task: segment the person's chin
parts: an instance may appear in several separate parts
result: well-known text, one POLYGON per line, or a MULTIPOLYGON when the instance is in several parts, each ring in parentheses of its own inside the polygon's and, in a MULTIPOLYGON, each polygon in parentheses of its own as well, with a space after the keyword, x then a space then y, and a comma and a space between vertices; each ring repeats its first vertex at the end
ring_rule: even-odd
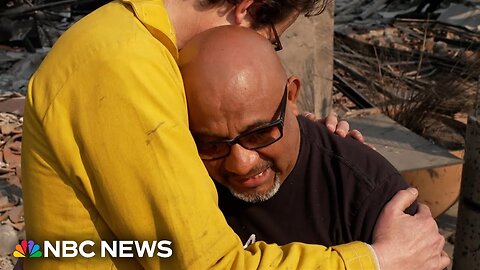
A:
POLYGON ((265 192, 269 190, 273 185, 275 181, 275 172, 270 168, 268 168, 263 171, 253 176, 247 178, 235 179, 229 179, 229 186, 238 192, 247 192, 245 193, 254 192, 265 192))
MULTIPOLYGON (((274 172, 272 178, 259 185, 248 188, 244 187, 240 188, 232 186, 228 186, 229 189, 233 196, 241 200, 248 202, 254 203, 268 200, 276 194, 279 189, 281 184, 279 178, 280 177, 276 174, 274 172)), ((251 185, 251 182, 247 183, 251 185)))

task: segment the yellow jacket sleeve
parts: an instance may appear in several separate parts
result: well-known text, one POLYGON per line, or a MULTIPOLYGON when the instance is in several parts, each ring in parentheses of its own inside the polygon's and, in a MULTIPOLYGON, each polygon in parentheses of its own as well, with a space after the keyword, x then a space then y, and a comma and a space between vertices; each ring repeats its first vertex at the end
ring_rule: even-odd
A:
MULTIPOLYGON (((151 257, 122 258, 51 258, 26 259, 25 269, 215 269, 375 269, 371 253, 366 244, 358 242, 331 248, 296 243, 281 247, 258 242, 244 250, 239 239, 229 227, 218 208, 215 188, 196 152, 195 144, 188 130, 188 117, 182 80, 169 44, 154 36, 132 13, 131 9, 120 3, 112 3, 88 16, 68 31, 57 43, 30 81, 25 114, 22 161, 27 238, 37 242, 67 240, 91 240, 95 242, 119 240, 172 240, 173 255, 169 258, 151 257)), ((151 5, 156 1, 144 1, 151 5)))

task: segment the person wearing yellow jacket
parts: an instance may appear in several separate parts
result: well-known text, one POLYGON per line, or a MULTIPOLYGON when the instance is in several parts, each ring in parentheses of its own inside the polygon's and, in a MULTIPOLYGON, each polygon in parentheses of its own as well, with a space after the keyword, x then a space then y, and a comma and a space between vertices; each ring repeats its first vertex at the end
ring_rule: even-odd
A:
MULTIPOLYGON (((60 38, 31 79, 25 107, 22 158, 22 171, 27 239, 39 243, 72 240, 79 243, 86 240, 96 243, 91 249, 98 255, 88 258, 79 255, 74 258, 51 256, 25 259, 24 269, 122 269, 377 269, 375 257, 369 245, 358 242, 328 248, 296 243, 284 246, 270 245, 260 242, 243 249, 241 241, 228 226, 217 205, 216 190, 198 155, 188 128, 188 115, 182 79, 177 64, 179 49, 197 33, 218 25, 233 24, 253 28, 273 42, 274 38, 271 24, 281 33, 302 13, 314 10, 316 1, 270 0, 261 1, 149 0, 123 0, 112 2, 91 13, 73 26, 60 38), (158 241, 170 240, 172 253, 169 258, 141 256, 126 258, 99 255, 100 241, 112 242, 117 240, 158 241)), ((382 262, 387 254, 397 253, 394 236, 384 233, 377 252, 382 262)), ((407 224, 426 224, 430 219, 414 216, 407 224)), ((385 228, 398 223, 398 219, 384 219, 385 228)))

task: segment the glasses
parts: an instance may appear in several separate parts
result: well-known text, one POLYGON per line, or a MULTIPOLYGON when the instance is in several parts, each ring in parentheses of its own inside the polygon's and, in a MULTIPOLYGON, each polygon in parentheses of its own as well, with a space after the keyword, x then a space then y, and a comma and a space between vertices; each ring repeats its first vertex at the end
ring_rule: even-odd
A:
POLYGON ((275 51, 279 51, 283 49, 283 47, 280 40, 279 36, 277 32, 274 24, 272 23, 271 22, 271 26, 275 39, 275 40, 272 44, 274 47, 275 51))
POLYGON ((195 138, 198 152, 202 160, 213 160, 227 157, 231 151, 231 146, 238 144, 244 148, 250 150, 254 150, 268 146, 276 142, 282 138, 283 132, 284 121, 287 99, 287 85, 286 83, 283 96, 278 108, 277 111, 280 111, 279 118, 265 125, 245 132, 232 139, 214 141, 210 142, 201 142, 195 138))
MULTIPOLYGON (((275 40, 271 43, 274 47, 275 51, 279 51, 283 49, 279 36, 276 30, 275 25, 274 23, 270 23, 271 28, 274 35, 275 40)), ((253 18, 255 18, 255 16, 256 12, 254 11, 253 12, 250 10, 254 9, 255 10, 255 3, 248 8, 247 9, 248 14, 253 18)), ((258 9, 258 6, 257 7, 258 9)))

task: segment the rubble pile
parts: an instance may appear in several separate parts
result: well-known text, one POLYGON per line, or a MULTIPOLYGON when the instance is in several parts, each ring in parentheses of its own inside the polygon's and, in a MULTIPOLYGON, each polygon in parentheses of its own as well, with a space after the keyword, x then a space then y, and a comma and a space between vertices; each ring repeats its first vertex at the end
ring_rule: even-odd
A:
POLYGON ((25 238, 22 197, 21 178, 21 152, 23 112, 24 97, 15 93, 11 93, 0 96, 0 128, 0 244, 0 269, 12 269, 16 260, 11 255, 16 245, 20 240, 25 238))
MULTIPOLYGON (((355 4, 346 9, 340 3, 339 17, 343 20, 336 22, 334 42, 334 108, 347 114, 354 110, 376 107, 406 127, 450 149, 463 148, 465 125, 457 119, 465 118, 465 114, 478 105, 477 99, 480 86, 480 35, 474 22, 469 16, 462 16, 465 25, 453 25, 446 14, 451 14, 451 7, 458 9, 459 3, 441 3, 440 10, 422 13, 417 5, 423 4, 398 2, 396 7, 387 6, 386 2, 378 1, 370 5, 385 8, 374 13, 366 13, 369 7, 364 7, 362 13, 356 13, 355 4), (347 16, 348 9, 354 13, 347 16), (366 18, 358 24, 357 19, 366 18)), ((468 15, 480 11, 480 0, 462 12, 468 15)))
MULTIPOLYGON (((449 148, 462 146, 465 125, 458 121, 468 110, 478 106, 480 87, 480 0, 437 1, 379 0, 335 0, 334 109, 345 114, 353 114, 360 109, 380 110, 414 131, 431 138, 449 148), (447 133, 439 133, 442 129, 447 133)), ((0 269, 12 269, 15 261, 10 255, 18 241, 25 238, 24 233, 20 163, 23 103, 29 79, 60 35, 75 22, 94 9, 109 1, 102 0, 0 0, 0 248, 0 269)))
POLYGON ((26 91, 26 87, 29 79, 60 35, 74 23, 92 10, 107 2, 104 0, 95 1, 89 0, 62 0, 58 1, 46 0, 0 0, 0 93, 12 91, 25 95, 26 91))
POLYGON ((21 152, 23 113, 23 108, 29 79, 60 35, 74 23, 88 13, 106 2, 105 0, 98 1, 84 0, 62 0, 58 1, 46 0, 0 0, 0 270, 12 270, 17 260, 11 254, 17 244, 25 238, 21 181, 21 152))

